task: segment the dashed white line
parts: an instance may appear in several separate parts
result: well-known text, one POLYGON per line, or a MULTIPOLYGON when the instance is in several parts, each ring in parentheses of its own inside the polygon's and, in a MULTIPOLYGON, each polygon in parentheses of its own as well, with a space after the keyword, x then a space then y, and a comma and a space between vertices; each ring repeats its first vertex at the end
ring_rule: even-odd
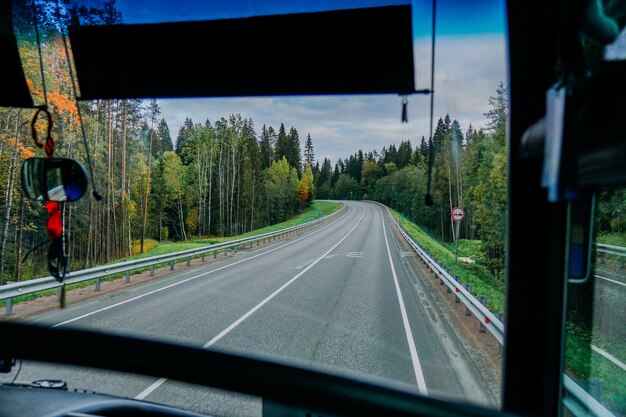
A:
POLYGON ((626 286, 626 284, 615 280, 604 277, 603 276, 595 275, 596 278, 598 278, 614 283, 622 286, 626 286))
MULTIPOLYGON (((356 228, 361 222, 365 214, 366 210, 364 207, 363 213, 357 222, 343 238, 324 253, 308 266, 279 288, 242 316, 222 331, 203 346, 203 348, 209 348, 229 333, 245 320, 257 311, 295 281, 323 259, 346 239, 356 228)), ((135 399, 144 399, 168 380, 165 378, 160 378, 135 397, 135 399)))
POLYGON ((591 347, 592 350, 606 358, 606 359, 610 361, 623 370, 626 371, 626 364, 625 364, 619 360, 617 358, 606 351, 592 344, 591 347))
POLYGON ((348 211, 342 216, 331 223, 311 233, 286 243, 277 247, 232 263, 223 266, 194 276, 157 289, 131 298, 109 306, 99 309, 53 325, 50 327, 59 327, 85 318, 117 307, 145 297, 168 289, 196 279, 248 261, 265 255, 314 235, 331 226, 347 216, 351 209, 349 206, 348 211))

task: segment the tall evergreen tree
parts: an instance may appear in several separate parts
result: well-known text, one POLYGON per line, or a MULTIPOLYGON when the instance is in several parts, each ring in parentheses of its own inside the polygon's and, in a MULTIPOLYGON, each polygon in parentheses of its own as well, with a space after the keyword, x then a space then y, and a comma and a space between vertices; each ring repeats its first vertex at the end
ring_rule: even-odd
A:
POLYGON ((281 123, 277 137, 275 146, 274 161, 280 161, 283 157, 287 158, 288 152, 288 140, 284 125, 285 124, 281 123))
POLYGON ((314 151, 311 137, 310 133, 311 132, 307 133, 307 138, 305 144, 304 156, 305 164, 309 164, 312 165, 314 161, 314 151))
POLYGON ((410 140, 405 141, 401 141, 400 145, 397 150, 396 157, 394 161, 399 169, 406 167, 409 163, 411 159, 412 151, 412 146, 410 140))
POLYGON ((193 129, 194 125, 191 118, 187 117, 182 125, 179 130, 176 142, 176 153, 180 153, 181 149, 185 146, 193 129))
POLYGON ((291 166, 295 167, 299 175, 302 171, 301 158, 301 151, 299 137, 297 130, 292 126, 287 138, 287 152, 286 156, 288 161, 291 166))
POLYGON ((273 131, 272 126, 268 130, 265 125, 263 125, 261 132, 261 136, 259 141, 259 145, 261 154, 261 159, 264 167, 268 168, 271 164, 272 158, 272 137, 270 136, 273 131))
POLYGON ((161 119, 158 128, 157 132, 159 139, 159 145, 161 153, 174 150, 173 144, 169 128, 165 119, 161 119))

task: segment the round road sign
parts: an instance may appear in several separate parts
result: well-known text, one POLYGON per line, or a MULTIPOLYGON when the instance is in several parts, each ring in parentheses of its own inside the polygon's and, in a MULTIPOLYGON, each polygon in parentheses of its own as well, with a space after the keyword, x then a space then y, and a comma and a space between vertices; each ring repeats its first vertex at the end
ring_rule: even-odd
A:
POLYGON ((457 207, 453 209, 452 210, 452 219, 456 222, 460 222, 465 216, 464 210, 461 208, 457 207))

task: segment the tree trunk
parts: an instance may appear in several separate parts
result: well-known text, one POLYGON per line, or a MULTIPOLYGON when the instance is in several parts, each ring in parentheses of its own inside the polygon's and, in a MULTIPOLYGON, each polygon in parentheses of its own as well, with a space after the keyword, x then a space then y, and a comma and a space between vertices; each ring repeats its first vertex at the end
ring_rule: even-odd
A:
POLYGON ((209 182, 208 199, 208 234, 211 235, 211 216, 212 194, 212 184, 213 162, 213 154, 212 143, 209 146, 209 177, 208 184, 209 182))
POLYGON ((112 116, 112 102, 109 100, 107 104, 107 177, 106 208, 105 237, 106 235, 105 244, 105 262, 109 263, 111 256, 111 224, 112 182, 112 139, 113 135, 112 116))
MULTIPOLYGON (((127 100, 122 100, 122 134, 121 141, 122 139, 121 148, 121 179, 120 181, 121 185, 120 208, 120 249, 119 253, 121 254, 125 252, 125 228, 126 210, 125 212, 126 204, 126 153, 127 131, 127 100)), ((131 256, 129 252, 127 256, 131 256)))
POLYGON ((143 211, 143 215, 141 233, 140 249, 141 253, 144 253, 144 246, 145 232, 147 224, 148 210, 148 200, 150 191, 151 169, 151 163, 152 143, 153 139, 152 136, 153 128, 153 124, 151 121, 151 127, 149 133, 149 147, 148 158, 147 177, 145 197, 143 211))
POLYGON ((14 281, 20 281, 20 270, 22 258, 23 240, 24 218, 25 201, 23 193, 21 193, 20 203, 19 224, 17 240, 16 262, 15 269, 15 276, 14 281))
POLYGON ((4 284, 4 273, 6 246, 8 234, 8 226, 9 228, 11 210, 14 184, 15 182, 15 168, 19 151, 19 128, 21 116, 21 110, 19 110, 16 115, 15 132, 15 143, 13 152, 11 156, 11 161, 9 169, 7 188, 5 199, 5 213, 1 239, 0 240, 0 285, 4 284))

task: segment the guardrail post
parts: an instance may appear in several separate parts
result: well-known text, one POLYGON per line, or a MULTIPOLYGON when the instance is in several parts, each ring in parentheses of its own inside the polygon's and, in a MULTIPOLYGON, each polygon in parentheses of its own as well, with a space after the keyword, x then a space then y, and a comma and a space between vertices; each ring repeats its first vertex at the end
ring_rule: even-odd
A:
POLYGON ((187 260, 186 265, 189 266, 190 266, 191 261, 191 257, 187 258, 187 260))
POLYGON ((8 316, 12 315, 13 313, 13 300, 12 298, 8 298, 7 300, 6 298, 5 311, 5 315, 8 316))
MULTIPOLYGON (((95 292, 96 291, 100 291, 101 289, 101 282, 100 278, 96 278, 95 292)), ((59 290, 57 290, 58 299, 60 299, 61 295, 61 292, 59 287, 59 290)))
POLYGON ((259 246, 259 240, 256 240, 256 246, 259 246))
POLYGON ((228 254, 228 249, 226 246, 224 249, 224 256, 227 256, 228 254))
POLYGON ((234 245, 234 252, 236 255, 237 251, 237 246, 239 245, 234 245))
POLYGON ((174 261, 171 261, 169 262, 170 270, 174 270, 175 266, 174 268, 174 261))
MULTIPOLYGON (((501 313, 497 313, 496 316, 501 323, 504 323, 504 315, 501 313)), ((503 353, 503 345, 499 343, 499 353, 502 357, 503 353)))
MULTIPOLYGON (((483 305, 485 305, 486 301, 486 298, 483 296, 478 296, 477 298, 479 302, 483 305)), ((480 325, 479 330, 481 333, 485 333, 486 329, 482 321, 480 321, 480 325)))
POLYGON ((203 253, 201 256, 201 262, 205 262, 205 255, 207 254, 203 253))
POLYGON ((214 252, 214 259, 218 258, 217 257, 218 252, 216 249, 214 252))
POLYGON ((150 268, 150 276, 154 276, 155 274, 155 272, 154 265, 151 265, 150 268))
MULTIPOLYGON (((471 284, 466 284, 465 287, 466 290, 471 294, 472 287, 471 284)), ((466 310, 465 315, 467 316, 471 316, 471 312, 470 310, 466 305, 466 310)))
POLYGON ((126 276, 125 281, 126 283, 130 283, 131 281, 130 274, 130 270, 128 271, 126 271, 126 276))
MULTIPOLYGON (((12 298, 8 298, 7 300, 6 298, 5 311, 5 315, 8 316, 12 315, 13 313, 13 300, 12 298)), ((15 282, 16 281, 7 281, 6 284, 11 284, 15 282)))

